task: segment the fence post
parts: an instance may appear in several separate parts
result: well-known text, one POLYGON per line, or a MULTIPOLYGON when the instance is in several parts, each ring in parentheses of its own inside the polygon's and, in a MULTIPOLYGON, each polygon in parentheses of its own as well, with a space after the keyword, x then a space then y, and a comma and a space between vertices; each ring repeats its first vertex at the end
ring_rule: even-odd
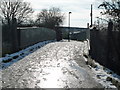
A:
POLYGON ((110 64, 111 54, 110 56, 111 52, 112 46, 111 47, 112 41, 112 34, 113 26, 113 22, 111 20, 108 22, 108 26, 107 37, 107 60, 110 64))
POLYGON ((12 51, 15 52, 18 50, 18 38, 17 27, 17 23, 16 18, 13 18, 12 23, 12 28, 11 26, 12 35, 11 33, 12 37, 12 51))
POLYGON ((87 23, 87 27, 89 30, 89 23, 87 23))
MULTIPOLYGON (((118 27, 119 31, 118 36, 118 43, 119 49, 120 47, 120 21, 119 19, 119 23, 118 27)), ((118 54, 120 54, 120 49, 118 50, 118 54)), ((120 61, 120 57, 119 55, 119 59, 120 61)))
POLYGON ((58 41, 62 40, 62 32, 60 28, 58 27, 55 28, 56 34, 56 40, 58 41))
MULTIPOLYGON (((0 57, 2 57, 2 18, 0 16, 0 57)), ((0 89, 2 90, 2 81, 0 81, 0 89)), ((0 77, 2 78, 2 73, 0 73, 0 77)), ((2 66, 2 63, 0 63, 0 66, 2 66)), ((1 71, 0 70, 0 72, 1 72, 1 71)))
POLYGON ((2 18, 0 16, 0 57, 2 57, 2 18))

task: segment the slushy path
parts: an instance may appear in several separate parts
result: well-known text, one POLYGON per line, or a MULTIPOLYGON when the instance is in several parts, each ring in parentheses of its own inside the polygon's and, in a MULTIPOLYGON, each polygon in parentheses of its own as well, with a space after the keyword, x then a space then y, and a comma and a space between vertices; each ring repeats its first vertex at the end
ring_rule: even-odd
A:
POLYGON ((3 70, 2 71, 2 87, 9 88, 94 88, 103 87, 92 77, 93 75, 92 71, 85 63, 85 61, 83 57, 83 53, 87 53, 88 51, 87 43, 86 45, 82 42, 72 41, 70 42, 58 42, 50 43, 34 52, 35 53, 30 54, 24 58, 13 64, 7 68, 3 70))

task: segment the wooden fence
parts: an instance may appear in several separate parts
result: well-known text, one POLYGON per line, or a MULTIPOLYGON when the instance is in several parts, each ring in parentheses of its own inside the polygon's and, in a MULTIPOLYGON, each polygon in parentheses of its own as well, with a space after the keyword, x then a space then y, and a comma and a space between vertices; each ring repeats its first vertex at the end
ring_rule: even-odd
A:
POLYGON ((24 28, 26 27, 22 28, 17 28, 16 21, 16 19, 14 19, 11 26, 9 28, 6 24, 3 28, 2 31, 2 48, 1 52, 3 57, 6 54, 14 53, 15 52, 25 48, 29 46, 37 43, 40 42, 47 40, 55 40, 56 38, 56 32, 54 30, 46 28, 40 27, 31 27, 27 28, 29 27, 24 28))
POLYGON ((119 56, 120 54, 118 52, 120 51, 119 47, 120 48, 119 42, 120 42, 118 38, 119 36, 119 34, 120 32, 116 31, 113 30, 113 24, 114 23, 110 22, 108 24, 108 28, 107 30, 103 30, 99 31, 101 30, 92 29, 90 32, 90 48, 91 46, 90 53, 91 57, 97 61, 101 64, 119 74, 120 74, 120 56, 119 56))
MULTIPOLYGON (((2 31, 3 38, 2 39, 2 56, 5 56, 3 55, 13 53, 15 52, 25 48, 29 46, 37 43, 40 42, 48 40, 54 40, 56 39, 58 41, 64 39, 68 39, 68 29, 66 28, 62 28, 56 27, 54 30, 42 27, 25 27, 21 28, 17 27, 17 23, 15 18, 10 26, 4 25, 2 31)), ((86 28, 76 28, 72 27, 74 28, 69 28, 71 29, 70 32, 71 32, 70 35, 70 39, 74 40, 83 41, 87 39, 90 39, 90 30, 86 28)))

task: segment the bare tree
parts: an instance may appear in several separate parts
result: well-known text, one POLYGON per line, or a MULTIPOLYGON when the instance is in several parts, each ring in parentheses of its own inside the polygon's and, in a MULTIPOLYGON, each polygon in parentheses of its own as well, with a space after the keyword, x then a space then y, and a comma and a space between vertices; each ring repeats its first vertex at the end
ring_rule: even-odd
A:
POLYGON ((0 3, 0 7, 2 14, 3 15, 5 20, 7 20, 7 24, 10 25, 11 21, 15 18, 16 18, 18 23, 16 24, 18 24, 22 23, 25 19, 29 17, 32 12, 33 14, 33 11, 31 7, 30 8, 30 3, 26 2, 23 2, 23 0, 1 0, 0 3))
POLYGON ((55 28, 53 27, 58 26, 62 24, 64 19, 64 14, 62 14, 60 9, 58 8, 53 7, 48 10, 46 9, 42 9, 42 11, 38 14, 37 18, 36 22, 37 20, 37 23, 40 23, 38 24, 49 28, 55 28))
POLYGON ((113 20, 113 21, 117 22, 115 23, 120 23, 120 0, 111 0, 111 2, 106 0, 107 1, 105 1, 101 4, 100 4, 98 8, 102 8, 103 10, 102 15, 109 15, 111 20, 112 18, 113 20))
POLYGON ((106 15, 108 18, 109 19, 113 20, 111 21, 110 21, 108 25, 107 36, 107 45, 106 45, 108 49, 107 54, 107 59, 113 61, 111 60, 115 58, 113 57, 117 57, 115 62, 119 63, 120 65, 120 60, 119 62, 120 58, 120 0, 103 0, 105 1, 101 3, 103 4, 100 4, 98 8, 104 9, 103 10, 102 15, 106 15), (118 58, 118 62, 117 60, 118 58))

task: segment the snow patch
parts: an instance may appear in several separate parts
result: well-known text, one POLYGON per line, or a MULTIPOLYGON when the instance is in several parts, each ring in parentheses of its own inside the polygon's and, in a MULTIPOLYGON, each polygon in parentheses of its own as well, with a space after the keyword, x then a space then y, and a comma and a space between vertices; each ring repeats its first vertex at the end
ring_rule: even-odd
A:
POLYGON ((6 54, 6 56, 1 58, 0 59, 0 66, 1 64, 0 69, 1 69, 9 66, 15 62, 16 62, 26 56, 40 48, 47 44, 51 42, 54 42, 56 40, 48 40, 50 41, 46 41, 40 42, 34 45, 30 46, 27 48, 15 53, 11 54, 6 54))
MULTIPOLYGON (((108 76, 109 77, 118 81, 119 83, 120 81, 120 76, 114 73, 113 72, 114 71, 109 70, 111 69, 106 68, 99 64, 99 63, 96 62, 94 63, 98 66, 96 68, 92 68, 93 71, 95 75, 94 77, 96 80, 97 81, 101 83, 105 88, 115 88, 117 90, 117 89, 116 85, 112 85, 114 84, 110 81, 107 81, 108 76), (113 73, 110 74, 111 71, 113 73)), ((91 67, 90 64, 89 67, 91 67)))

